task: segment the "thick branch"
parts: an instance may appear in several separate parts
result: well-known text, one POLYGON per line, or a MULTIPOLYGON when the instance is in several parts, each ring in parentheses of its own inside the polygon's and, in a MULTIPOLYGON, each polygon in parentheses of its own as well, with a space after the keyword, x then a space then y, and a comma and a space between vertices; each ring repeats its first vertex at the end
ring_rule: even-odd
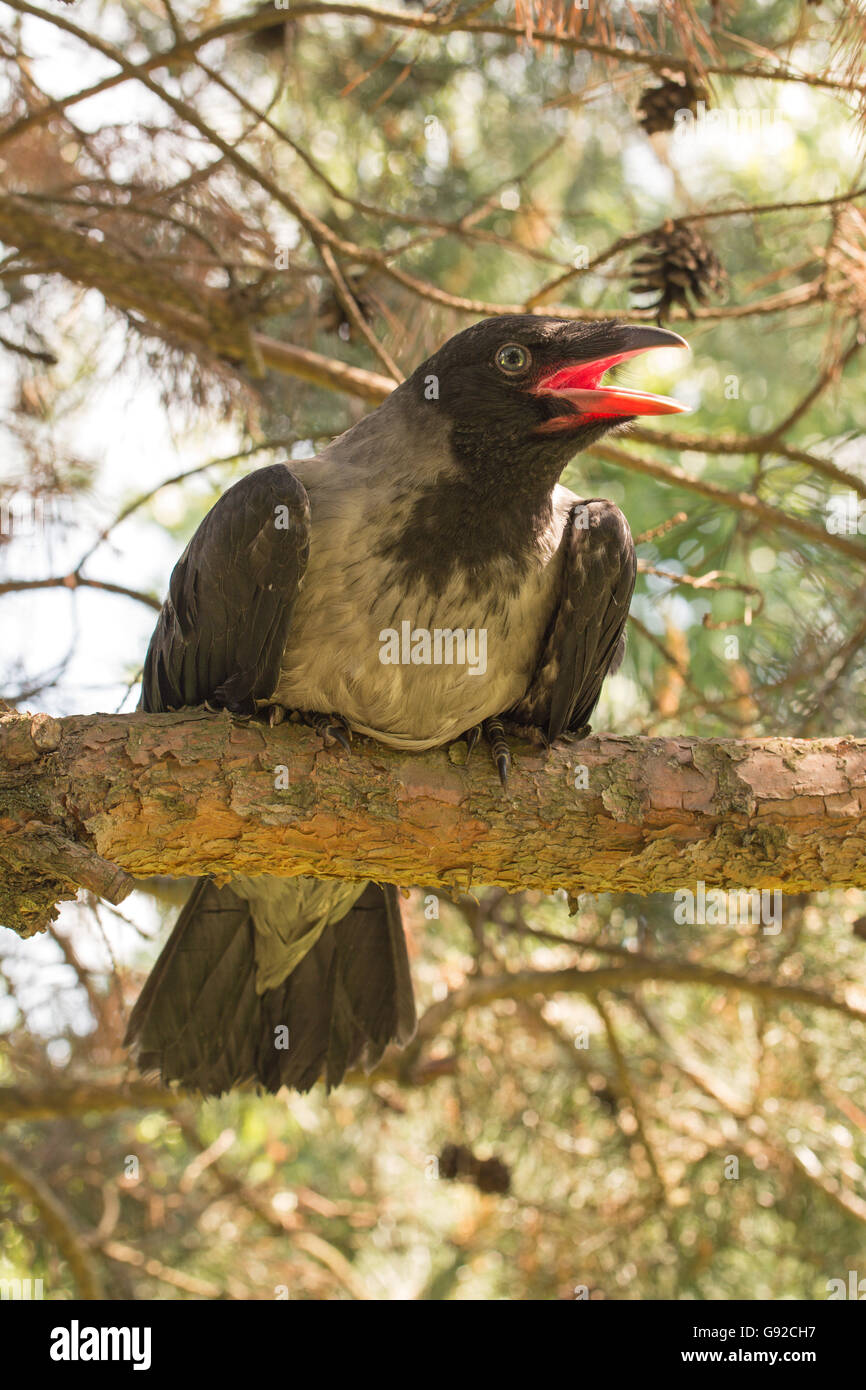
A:
POLYGON ((141 312, 152 323, 166 329, 192 345, 211 350, 235 361, 243 361, 252 353, 265 365, 318 386, 351 394, 378 405, 395 388, 396 380, 257 333, 238 320, 226 298, 217 292, 194 291, 182 280, 110 250, 104 243, 94 243, 85 234, 63 226, 29 206, 20 197, 4 196, 0 198, 0 238, 31 255, 35 250, 49 258, 50 267, 74 282, 95 287, 116 307, 141 312))
POLYGON ((696 885, 780 888, 793 892, 866 884, 866 740, 709 740, 599 737, 549 750, 518 742, 509 794, 501 794, 495 774, 482 753, 465 766, 465 745, 418 754, 396 751, 357 737, 350 757, 324 749, 313 732, 290 723, 276 728, 192 709, 175 715, 100 715, 52 720, 47 747, 44 726, 19 713, 0 718, 0 857, 8 869, 0 896, 0 921, 26 934, 47 924, 56 899, 72 896, 81 864, 88 880, 122 897, 134 876, 244 873, 356 878, 461 890, 480 883, 546 890, 656 892, 696 885))
MULTIPOLYGON (((348 20, 365 20, 388 27, 445 36, 454 32, 494 36, 575 51, 661 72, 671 68, 688 72, 695 63, 687 55, 628 44, 618 45, 590 38, 581 32, 569 33, 557 24, 550 30, 530 24, 467 17, 449 10, 444 14, 417 14, 337 0, 305 2, 292 4, 291 22, 336 14, 348 20)), ((705 73, 754 80, 801 83, 826 90, 861 93, 866 87, 851 77, 805 72, 781 62, 775 55, 769 55, 771 61, 734 65, 701 57, 700 66, 705 73)), ((132 70, 131 76, 137 76, 180 57, 184 57, 213 40, 240 33, 250 34, 274 25, 273 7, 266 4, 225 20, 132 70)), ((109 52, 108 46, 59 15, 47 13, 22 0, 3 0, 11 9, 43 19, 83 39, 102 52, 109 52)))

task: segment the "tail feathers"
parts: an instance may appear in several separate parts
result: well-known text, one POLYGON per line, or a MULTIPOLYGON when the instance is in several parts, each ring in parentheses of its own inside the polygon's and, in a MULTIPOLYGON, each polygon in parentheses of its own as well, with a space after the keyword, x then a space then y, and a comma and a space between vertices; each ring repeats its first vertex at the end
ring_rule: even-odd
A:
POLYGON ((256 934, 250 904, 228 886, 219 888, 204 879, 195 887, 132 1013, 126 1039, 143 1072, 158 1072, 164 1081, 180 1081, 184 1087, 210 1096, 252 1081, 272 1092, 284 1085, 306 1092, 323 1076, 329 1088, 339 1084, 347 1070, 360 1066, 376 1066, 389 1042, 408 1042, 415 1029, 414 1001, 396 888, 369 884, 343 918, 327 928, 285 981, 259 995, 256 991, 256 934))
POLYGON ((327 1085, 336 1085, 343 1074, 361 1058, 368 1071, 377 1065, 390 1041, 408 1042, 414 1034, 416 1023, 414 999, 397 890, 392 886, 369 885, 351 910, 333 928, 333 954, 330 971, 331 1025, 332 1039, 328 1050, 327 1085))

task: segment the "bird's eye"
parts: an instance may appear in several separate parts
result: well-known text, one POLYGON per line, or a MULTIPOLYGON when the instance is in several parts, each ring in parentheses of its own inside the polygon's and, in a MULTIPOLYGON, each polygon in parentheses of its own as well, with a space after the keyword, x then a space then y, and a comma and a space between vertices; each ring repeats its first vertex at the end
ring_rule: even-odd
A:
POLYGON ((526 370, 531 361, 531 355, 528 349, 519 344, 512 343, 502 346, 497 352, 495 360, 498 369, 509 375, 516 375, 526 370))

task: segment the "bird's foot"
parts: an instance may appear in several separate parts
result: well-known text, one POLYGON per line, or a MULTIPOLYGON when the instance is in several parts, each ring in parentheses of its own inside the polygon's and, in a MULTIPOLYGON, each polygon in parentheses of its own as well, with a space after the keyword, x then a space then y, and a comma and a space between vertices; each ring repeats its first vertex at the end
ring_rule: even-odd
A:
POLYGON ((351 743, 352 735, 351 730, 346 722, 341 716, 334 714, 327 714, 316 712, 298 712, 298 718, 308 726, 316 730, 326 747, 330 747, 338 743, 347 753, 351 753, 351 743))
POLYGON ((507 780, 511 765, 511 756, 502 722, 498 719, 489 719, 468 729, 463 736, 467 746, 466 759, 467 763, 483 732, 490 745, 503 789, 507 789, 507 780))
POLYGON ((477 744, 482 732, 482 724, 477 724, 465 732, 464 736, 467 747, 466 760, 467 762, 477 744))
POLYGON ((490 745, 493 758, 496 764, 503 791, 507 791, 508 777, 511 767, 511 756, 502 722, 497 718, 491 718, 484 721, 482 727, 485 737, 490 745))

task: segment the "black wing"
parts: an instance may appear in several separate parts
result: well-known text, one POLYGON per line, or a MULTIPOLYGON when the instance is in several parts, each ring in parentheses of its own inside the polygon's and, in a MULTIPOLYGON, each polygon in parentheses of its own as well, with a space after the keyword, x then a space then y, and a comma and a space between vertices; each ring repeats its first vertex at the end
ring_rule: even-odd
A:
POLYGON ((544 728, 550 741, 567 731, 577 731, 586 726, 599 698, 603 682, 608 672, 617 670, 625 651, 625 626, 635 581, 636 565, 634 546, 626 518, 615 505, 604 499, 590 499, 572 506, 559 548, 562 559, 562 586, 560 598, 544 641, 541 656, 527 693, 508 715, 515 722, 544 728))
POLYGON ((203 520, 172 573, 169 590, 149 646, 145 662, 140 707, 153 713, 208 703, 239 713, 253 713, 257 699, 268 699, 275 687, 297 593, 309 553, 310 515, 306 490, 285 464, 278 464, 255 471, 228 489, 203 520))

